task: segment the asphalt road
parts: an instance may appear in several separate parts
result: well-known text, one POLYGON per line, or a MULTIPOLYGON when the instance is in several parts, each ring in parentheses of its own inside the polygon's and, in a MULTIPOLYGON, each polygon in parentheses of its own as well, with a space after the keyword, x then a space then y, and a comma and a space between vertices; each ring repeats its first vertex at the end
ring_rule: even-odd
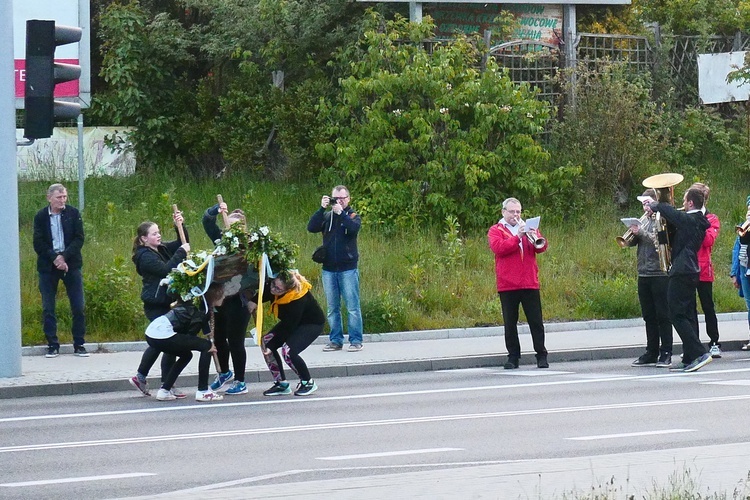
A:
POLYGON ((310 397, 263 397, 258 383, 251 387, 251 394, 209 404, 192 401, 162 402, 138 396, 135 391, 75 396, 3 400, 0 411, 0 499, 98 499, 166 495, 170 498, 456 498, 559 498, 575 490, 610 488, 638 492, 674 481, 695 481, 703 493, 748 487, 744 481, 750 471, 750 361, 744 353, 733 352, 691 375, 653 368, 630 368, 628 359, 554 364, 552 371, 526 367, 518 370, 478 369, 325 379, 318 380, 319 391, 310 397))

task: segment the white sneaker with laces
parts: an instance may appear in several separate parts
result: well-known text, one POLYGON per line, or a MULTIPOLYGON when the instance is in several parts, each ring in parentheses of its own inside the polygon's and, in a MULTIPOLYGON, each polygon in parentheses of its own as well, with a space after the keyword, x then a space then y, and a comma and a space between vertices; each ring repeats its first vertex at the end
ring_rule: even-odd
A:
POLYGON ((721 351, 719 346, 717 345, 712 345, 711 347, 710 345, 709 353, 712 357, 713 358, 721 358, 721 351))
POLYGON ((220 393, 215 392, 209 388, 208 390, 202 391, 200 390, 196 391, 195 400, 201 402, 206 402, 219 401, 223 399, 223 395, 219 394, 220 393))
POLYGON ((161 387, 157 393, 156 398, 156 399, 160 401, 172 401, 177 399, 175 395, 170 391, 168 391, 162 388, 161 387))

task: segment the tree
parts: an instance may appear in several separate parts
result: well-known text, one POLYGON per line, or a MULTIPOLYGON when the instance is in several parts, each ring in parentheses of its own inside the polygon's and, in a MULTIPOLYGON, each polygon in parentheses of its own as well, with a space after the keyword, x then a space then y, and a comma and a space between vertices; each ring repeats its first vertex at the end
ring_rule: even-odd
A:
POLYGON ((480 39, 460 36, 448 43, 435 43, 429 51, 424 41, 432 36, 433 26, 429 17, 421 24, 410 23, 398 16, 391 22, 371 11, 365 32, 358 42, 342 53, 338 64, 350 68, 349 76, 341 80, 341 93, 336 100, 321 102, 321 113, 327 124, 326 137, 317 150, 331 166, 322 176, 330 182, 345 182, 357 193, 358 209, 387 227, 406 227, 426 221, 443 221, 449 216, 456 216, 463 228, 484 227, 496 218, 497 207, 506 196, 524 197, 528 206, 544 192, 553 192, 567 183, 566 177, 575 175, 574 169, 548 169, 549 155, 537 140, 549 116, 549 105, 535 98, 534 92, 526 86, 516 86, 490 58, 481 70, 482 51, 480 39))

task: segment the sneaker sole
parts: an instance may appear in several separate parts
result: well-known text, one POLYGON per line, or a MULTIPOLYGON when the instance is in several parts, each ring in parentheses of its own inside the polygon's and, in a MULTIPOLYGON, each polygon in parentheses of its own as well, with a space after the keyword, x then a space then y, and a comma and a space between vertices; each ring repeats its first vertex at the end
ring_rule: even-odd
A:
POLYGON ((49 359, 50 359, 58 357, 58 354, 51 355, 47 354, 44 356, 49 359))
POLYGON ((657 363, 655 366, 658 368, 669 368, 673 365, 671 363, 667 364, 666 363, 662 364, 657 363))
POLYGON ((266 394, 267 393, 262 394, 265 396, 270 396, 268 397, 287 395, 292 394, 292 392, 291 390, 287 392, 278 392, 266 394))
POLYGON ((706 360, 694 366, 695 367, 685 368, 683 371, 687 373, 691 373, 697 371, 711 362, 713 358, 709 356, 706 360))
POLYGON ((225 394, 226 395, 237 395, 246 394, 249 392, 247 388, 243 389, 245 390, 233 392, 226 391, 225 394))
POLYGON ((174 401, 178 398, 175 397, 169 398, 162 398, 156 397, 155 399, 159 401, 174 401))
POLYGON ((656 367, 657 365, 657 363, 636 364, 631 363, 631 367, 656 367))
POLYGON ((323 348, 323 352, 332 352, 339 351, 343 350, 343 345, 342 347, 334 348, 329 348, 325 347, 323 348))
POLYGON ((317 387, 314 387, 314 388, 304 393, 299 393, 295 392, 294 395, 297 396, 301 397, 308 396, 312 394, 317 391, 317 387))
POLYGON ((199 402, 210 402, 219 401, 223 400, 223 397, 213 397, 215 398, 201 399, 196 398, 196 401, 199 402))

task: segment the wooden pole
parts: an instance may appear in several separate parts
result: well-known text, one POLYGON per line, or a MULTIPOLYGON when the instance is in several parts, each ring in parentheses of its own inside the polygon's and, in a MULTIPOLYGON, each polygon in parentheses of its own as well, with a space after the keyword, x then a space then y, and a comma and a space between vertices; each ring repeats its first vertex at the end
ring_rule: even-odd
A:
MULTIPOLYGON (((214 311, 212 306, 211 306, 209 323, 210 331, 208 336, 215 349, 214 335, 215 323, 214 311)), ((212 354, 212 356, 217 374, 223 373, 221 371, 217 353, 215 350, 212 354)))
MULTIPOLYGON (((180 225, 177 225, 177 229, 179 237, 179 238, 182 244, 186 243, 186 240, 183 227, 182 224, 178 224, 180 225)), ((179 210, 176 204, 172 205, 173 210, 173 214, 179 213, 179 210)))
MULTIPOLYGON (((223 221, 225 229, 228 229, 230 226, 228 215, 225 210, 224 212, 221 212, 223 217, 223 221)), ((223 203, 223 199, 221 194, 217 195, 217 199, 219 204, 223 203)))

